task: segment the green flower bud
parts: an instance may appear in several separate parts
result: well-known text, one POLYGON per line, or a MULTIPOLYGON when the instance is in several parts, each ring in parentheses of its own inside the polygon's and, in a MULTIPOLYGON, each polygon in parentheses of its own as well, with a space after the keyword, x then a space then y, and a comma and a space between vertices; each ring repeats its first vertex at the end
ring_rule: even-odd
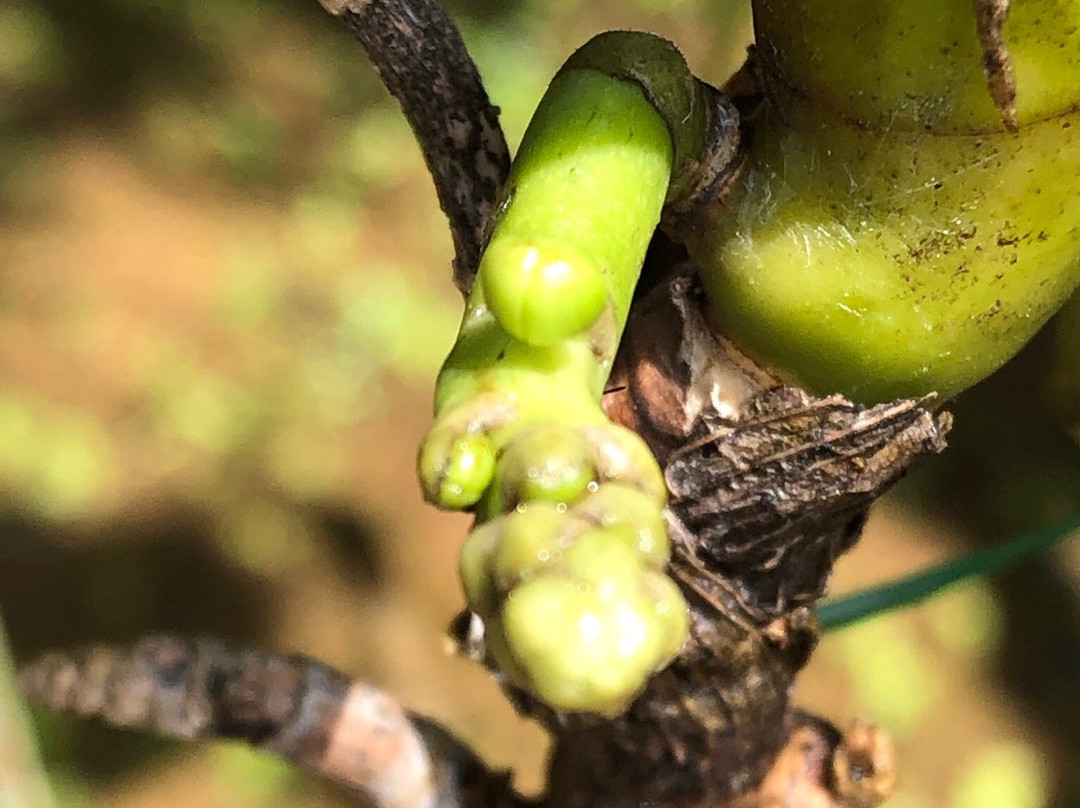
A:
POLYGON ((621 483, 605 483, 572 507, 571 513, 600 527, 627 538, 630 544, 647 563, 659 567, 666 565, 670 555, 670 542, 662 513, 653 499, 637 489, 621 483))
POLYGON ((459 575, 469 608, 484 618, 488 618, 496 613, 501 595, 495 583, 493 572, 493 560, 503 535, 503 522, 490 522, 476 528, 467 536, 459 555, 459 575))
POLYGON ((681 592, 672 579, 662 572, 647 570, 640 579, 640 584, 647 600, 652 605, 653 613, 658 625, 662 643, 660 651, 661 658, 665 660, 673 658, 680 650, 689 634, 689 618, 686 602, 681 592))
POLYGON ((549 346, 585 331, 599 316, 607 299, 604 277, 589 260, 566 244, 508 237, 495 237, 489 245, 480 264, 479 277, 485 300, 496 318, 509 334, 532 345, 549 346))
POLYGON ((419 465, 425 491, 431 500, 448 507, 473 507, 483 524, 467 541, 460 557, 461 578, 470 606, 486 619, 490 655, 512 680, 558 709, 616 714, 643 687, 648 675, 671 656, 685 632, 677 588, 654 581, 670 549, 660 513, 667 496, 663 476, 647 446, 633 433, 605 422, 599 401, 626 318, 645 251, 661 215, 675 152, 684 166, 693 166, 707 119, 701 90, 672 45, 643 35, 618 35, 585 47, 553 81, 521 143, 454 349, 440 373, 436 397, 437 424, 424 443, 419 465))
POLYGON ((667 495, 666 483, 656 460, 649 448, 638 435, 623 427, 610 423, 582 428, 582 433, 593 448, 593 461, 599 480, 625 483, 638 489, 648 496, 660 507, 665 506, 667 495))
POLYGON ((506 599, 501 618, 509 660, 496 657, 501 666, 508 663, 522 672, 525 687, 556 709, 614 715, 621 711, 643 686, 658 661, 659 629, 651 604, 632 591, 607 598, 569 578, 545 574, 519 586, 506 599))
POLYGON ((644 560, 634 547, 617 531, 594 528, 587 530, 576 537, 570 547, 566 549, 558 566, 559 572, 586 584, 601 598, 614 597, 617 590, 635 590, 646 568, 644 560))
POLYGON ((559 503, 569 503, 579 498, 588 488, 594 477, 588 444, 574 429, 558 422, 544 422, 529 426, 511 440, 498 462, 497 479, 504 506, 537 500, 559 503))
POLYGON ((418 463, 420 480, 425 497, 428 501, 442 508, 460 510, 470 507, 480 500, 491 482, 495 467, 495 451, 486 435, 465 433, 447 442, 429 438, 422 446, 418 463))
POLYGON ((543 568, 561 561, 564 551, 571 545, 574 535, 585 529, 586 525, 568 514, 565 509, 553 504, 537 502, 524 506, 502 518, 502 540, 495 551, 492 561, 493 578, 499 593, 505 593, 543 568))

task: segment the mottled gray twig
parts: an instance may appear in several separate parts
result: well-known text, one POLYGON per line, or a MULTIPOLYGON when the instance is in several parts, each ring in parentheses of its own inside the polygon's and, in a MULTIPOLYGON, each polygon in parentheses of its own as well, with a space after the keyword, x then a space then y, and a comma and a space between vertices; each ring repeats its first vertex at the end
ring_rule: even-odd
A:
POLYGON ((389 91, 397 98, 417 138, 433 178, 440 203, 449 220, 455 247, 454 280, 463 294, 470 288, 486 238, 486 230, 509 170, 509 154, 498 119, 498 109, 492 105, 458 31, 437 0, 319 0, 325 9, 345 23, 360 41, 389 91))
POLYGON ((506 777, 490 773, 471 751, 429 721, 407 715, 392 697, 366 684, 355 682, 320 662, 298 655, 283 656, 210 639, 187 640, 168 635, 144 639, 131 648, 95 646, 71 652, 50 652, 20 671, 20 683, 25 696, 53 709, 101 718, 111 725, 148 730, 170 738, 239 738, 365 794, 377 808, 494 808, 511 803, 506 777))

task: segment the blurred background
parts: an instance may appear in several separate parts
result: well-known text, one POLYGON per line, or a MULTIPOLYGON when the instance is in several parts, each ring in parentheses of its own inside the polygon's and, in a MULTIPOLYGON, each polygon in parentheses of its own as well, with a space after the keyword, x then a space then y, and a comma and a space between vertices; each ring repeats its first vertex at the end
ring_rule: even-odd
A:
MULTIPOLYGON (((521 788, 538 789, 546 740, 536 727, 518 720, 479 668, 448 655, 442 632, 461 605, 454 560, 468 520, 423 505, 413 476, 414 451, 429 422, 433 378, 455 332, 461 304, 449 281, 450 238, 409 129, 351 36, 310 0, 0 0, 0 606, 16 660, 50 647, 101 640, 126 641, 160 630, 213 635, 311 655, 380 685, 459 732, 495 765, 516 767, 521 788)), ((926 605, 828 636, 799 685, 798 701, 844 725, 855 715, 880 721, 899 742, 903 775, 894 808, 1033 808, 1080 805, 1080 545, 1073 543, 992 581, 967 585, 926 605)), ((838 568, 834 592, 868 585, 1080 512, 1080 454, 1048 417, 1041 394, 1049 340, 1042 336, 1019 360, 958 403, 951 451, 926 463, 877 509, 864 543, 838 568)), ((570 51, 601 29, 651 29, 677 41, 697 73, 718 83, 742 60, 750 29, 748 4, 726 0, 457 0, 449 1, 515 145, 550 76, 570 51)), ((61 806, 330 806, 350 804, 339 790, 235 744, 169 742, 36 711, 33 720, 61 806)))

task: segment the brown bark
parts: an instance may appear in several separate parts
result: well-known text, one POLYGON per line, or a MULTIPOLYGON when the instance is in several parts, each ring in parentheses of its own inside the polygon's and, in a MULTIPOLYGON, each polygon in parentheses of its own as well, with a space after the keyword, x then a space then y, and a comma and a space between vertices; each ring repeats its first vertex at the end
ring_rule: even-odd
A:
POLYGON ((50 652, 21 670, 20 683, 25 696, 51 708, 102 719, 115 726, 147 730, 166 737, 238 739, 278 755, 365 795, 378 808, 459 808, 510 804, 507 776, 487 770, 467 748, 431 722, 406 713, 392 697, 312 659, 298 655, 283 656, 216 640, 149 637, 130 648, 94 646, 69 652, 50 652))

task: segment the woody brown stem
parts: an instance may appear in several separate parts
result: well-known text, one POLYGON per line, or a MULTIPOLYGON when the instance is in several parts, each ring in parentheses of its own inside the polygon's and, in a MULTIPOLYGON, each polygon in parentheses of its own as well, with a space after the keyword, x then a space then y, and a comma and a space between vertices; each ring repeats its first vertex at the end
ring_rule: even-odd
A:
POLYGON ((509 153, 498 119, 498 108, 491 104, 476 67, 466 49, 459 32, 437 0, 320 0, 321 5, 350 29, 363 46, 388 90, 398 101, 416 137, 434 181, 440 204, 448 219, 455 247, 454 280, 461 293, 467 294, 474 277, 498 197, 509 171, 509 153))
POLYGON ((298 655, 284 656, 210 639, 189 640, 168 636, 147 637, 132 648, 94 646, 72 652, 50 652, 21 670, 20 683, 25 696, 53 709, 98 717, 115 726, 148 730, 169 738, 235 738, 274 753, 365 795, 378 808, 493 808, 512 805, 507 777, 488 771, 469 749, 426 719, 408 715, 392 697, 312 659, 298 655))

